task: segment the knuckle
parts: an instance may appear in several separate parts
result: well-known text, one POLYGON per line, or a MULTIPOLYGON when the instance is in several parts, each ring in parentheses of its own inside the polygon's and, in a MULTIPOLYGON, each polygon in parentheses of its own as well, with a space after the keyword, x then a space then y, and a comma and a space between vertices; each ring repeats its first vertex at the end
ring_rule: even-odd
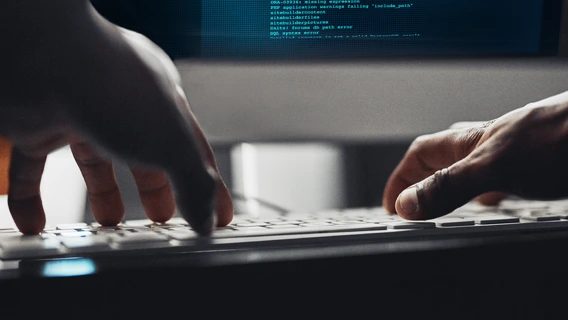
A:
POLYGON ((445 168, 436 171, 433 176, 431 183, 431 187, 436 195, 440 193, 448 184, 450 177, 449 171, 447 168, 445 168))
POLYGON ((539 105, 531 104, 524 108, 523 109, 523 113, 520 119, 519 123, 522 125, 530 125, 536 123, 543 120, 547 120, 547 118, 551 116, 554 117, 554 112, 549 112, 551 107, 539 105))
POLYGON ((419 153, 424 147, 424 146, 429 139, 430 141, 431 135, 421 135, 414 139, 409 148, 409 152, 414 153, 419 153))
POLYGON ((99 167, 103 165, 107 165, 109 163, 108 162, 98 157, 81 157, 76 160, 79 165, 85 167, 90 168, 99 167))
POLYGON ((468 154, 474 149, 477 144, 481 139, 485 132, 485 127, 472 127, 474 128, 469 128, 458 132, 456 138, 457 146, 461 147, 461 154, 468 154))
POLYGON ((203 181, 206 187, 211 188, 211 190, 213 190, 217 188, 221 183, 221 179, 219 175, 216 170, 214 170, 211 166, 207 165, 206 168, 206 173, 205 177, 203 181))

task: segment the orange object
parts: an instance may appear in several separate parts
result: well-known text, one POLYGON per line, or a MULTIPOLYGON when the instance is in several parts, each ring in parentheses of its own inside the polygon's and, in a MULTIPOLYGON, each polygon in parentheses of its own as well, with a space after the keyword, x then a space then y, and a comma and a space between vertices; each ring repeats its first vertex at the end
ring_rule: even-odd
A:
POLYGON ((12 146, 11 142, 4 137, 0 136, 0 195, 4 195, 8 193, 9 181, 9 170, 12 151, 12 146))

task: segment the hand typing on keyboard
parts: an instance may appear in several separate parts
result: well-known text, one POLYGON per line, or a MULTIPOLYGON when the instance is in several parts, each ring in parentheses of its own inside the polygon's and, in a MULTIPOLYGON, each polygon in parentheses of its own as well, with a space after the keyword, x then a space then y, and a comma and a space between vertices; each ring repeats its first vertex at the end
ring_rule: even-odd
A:
POLYGON ((39 191, 40 182, 47 155, 55 149, 69 144, 86 183, 93 215, 102 226, 113 226, 124 219, 124 208, 114 175, 112 158, 129 161, 147 217, 156 222, 167 222, 175 213, 176 207, 197 233, 208 234, 217 226, 227 225, 233 218, 232 200, 219 175, 213 153, 189 106, 180 84, 180 77, 170 58, 156 45, 142 35, 120 28, 101 17, 87 0, 64 0, 53 2, 23 0, 3 2, 0 6, 0 18, 3 22, 0 85, 0 133, 12 143, 8 204, 17 228, 25 234, 38 234, 45 228, 45 216, 39 191))
POLYGON ((411 220, 431 219, 445 215, 475 198, 484 203, 497 203, 507 195, 516 195, 527 199, 542 200, 558 199, 568 197, 567 183, 568 174, 568 91, 531 104, 508 113, 490 122, 459 128, 455 127, 444 131, 420 137, 415 140, 387 182, 383 198, 383 206, 390 212, 411 220))

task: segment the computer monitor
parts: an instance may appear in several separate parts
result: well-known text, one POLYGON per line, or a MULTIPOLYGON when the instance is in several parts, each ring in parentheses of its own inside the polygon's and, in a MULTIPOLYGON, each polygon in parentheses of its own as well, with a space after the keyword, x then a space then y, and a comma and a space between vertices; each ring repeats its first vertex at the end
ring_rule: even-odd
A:
POLYGON ((370 142, 414 139, 418 135, 441 130, 458 121, 491 119, 529 103, 566 90, 568 71, 565 59, 560 57, 564 44, 561 0, 535 0, 519 2, 512 0, 403 0, 384 1, 370 0, 280 0, 202 1, 172 0, 168 1, 92 0, 96 7, 112 21, 146 34, 164 48, 174 59, 179 68, 192 107, 212 143, 219 145, 247 142, 301 141, 370 142))
POLYGON ((398 0, 388 1, 366 0, 272 0, 206 1, 170 0, 166 1, 92 0, 95 5, 110 19, 129 28, 137 29, 155 40, 174 58, 186 58, 244 60, 267 60, 346 59, 387 57, 464 56, 534 56, 555 55, 558 49, 562 0, 533 0, 520 2, 512 0, 398 0))
POLYGON ((200 49, 198 56, 203 58, 252 59, 339 59, 372 58, 390 56, 445 56, 546 55, 555 53, 558 41, 561 1, 552 1, 476 0, 399 0, 393 1, 359 0, 246 0, 242 1, 205 1, 201 2, 200 49))

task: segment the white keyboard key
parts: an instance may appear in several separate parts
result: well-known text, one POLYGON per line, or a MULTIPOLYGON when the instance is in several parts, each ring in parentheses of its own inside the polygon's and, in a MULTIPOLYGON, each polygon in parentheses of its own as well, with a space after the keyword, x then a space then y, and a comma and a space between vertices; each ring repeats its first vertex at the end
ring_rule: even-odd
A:
POLYGON ((274 229, 260 228, 257 230, 249 230, 249 228, 243 228, 236 231, 224 230, 215 231, 212 236, 214 238, 243 237, 268 236, 290 235, 294 234, 317 233, 343 232, 354 231, 369 231, 386 230, 388 226, 379 224, 355 224, 353 225, 338 225, 322 226, 310 227, 290 228, 274 229))
POLYGON ((183 230, 179 229, 181 230, 165 230, 161 231, 161 233, 171 238, 179 241, 190 240, 194 239, 198 237, 198 234, 192 230, 188 229, 183 230))
POLYGON ((514 217, 501 215, 488 215, 486 216, 482 216, 475 219, 476 224, 484 225, 491 224, 517 223, 521 221, 518 217, 514 217))
POLYGON ((173 218, 172 218, 166 222, 167 224, 180 225, 185 225, 185 226, 189 225, 187 221, 184 219, 180 217, 175 217, 173 218))
POLYGON ((152 220, 148 219, 141 219, 137 220, 129 220, 124 222, 123 225, 126 226, 146 226, 150 225, 154 223, 152 220))
POLYGON ((396 221, 401 221, 401 219, 400 218, 390 217, 383 217, 381 218, 367 219, 363 220, 364 222, 369 223, 380 223, 396 221))
POLYGON ((258 223, 239 223, 235 225, 238 227, 264 227, 268 224, 264 222, 260 222, 258 223))
POLYGON ((275 229, 292 228, 301 228, 303 227, 297 224, 279 224, 277 225, 269 225, 265 228, 271 229, 275 229))
POLYGON ((0 231, 0 233, 18 233, 19 231, 18 229, 14 228, 1 228, 0 231))
POLYGON ((88 237, 93 235, 93 233, 89 231, 82 231, 72 230, 68 230, 68 231, 62 232, 59 234, 61 238, 72 237, 76 238, 79 237, 88 237), (67 232, 69 231, 73 231, 74 232, 67 232))
POLYGON ((52 237, 45 239, 40 236, 14 236, 10 237, 4 237, 0 238, 0 258, 5 259, 18 259, 32 257, 56 255, 60 253, 60 243, 57 239, 52 237))
POLYGON ((162 234, 155 232, 138 232, 134 233, 125 233, 121 235, 113 234, 107 236, 111 239, 112 243, 116 245, 120 248, 139 247, 160 247, 169 244, 169 238, 162 234))
POLYGON ((305 223, 301 224, 301 226, 308 227, 328 226, 329 226, 333 225, 332 224, 328 222, 311 222, 309 223, 305 223))
POLYGON ((67 248, 69 252, 75 253, 88 252, 97 252, 102 251, 111 250, 108 240, 106 236, 95 236, 84 237, 80 237, 60 238, 61 243, 67 248))
POLYGON ((72 223, 68 224, 60 224, 56 225, 56 229, 60 230, 73 229, 85 229, 89 227, 90 226, 86 223, 72 223))
POLYGON ((452 227, 463 226, 474 225, 475 221, 472 219, 452 218, 438 218, 431 221, 435 222, 438 227, 452 227))
POLYGON ((433 222, 427 221, 395 221, 391 222, 384 222, 384 226, 385 225, 390 229, 426 229, 435 228, 436 226, 437 225, 433 222))
MULTIPOLYGON (((305 219, 301 220, 302 222, 302 224, 325 225, 337 220, 326 219, 328 218, 323 219, 323 218, 321 219, 305 219)), ((339 219, 342 220, 347 220, 345 219, 339 219)))
POLYGON ((272 226, 279 225, 288 225, 293 224, 298 225, 302 223, 302 221, 298 220, 288 220, 284 221, 274 221, 270 222, 271 227, 272 226))
POLYGON ((245 231, 250 231, 267 230, 267 228, 263 227, 256 227, 253 226, 249 227, 235 227, 231 228, 234 230, 245 231))
POLYGON ((111 234, 121 234, 127 232, 119 227, 95 227, 97 228, 92 228, 88 230, 98 235, 111 234))
POLYGON ((532 221, 536 221, 540 222, 545 221, 551 221, 560 220, 562 216, 558 215, 554 215, 546 213, 540 214, 536 214, 532 213, 529 215, 525 215, 520 218, 523 220, 532 221))
POLYGON ((338 220, 333 222, 334 224, 343 225, 359 224, 363 224, 367 222, 365 222, 360 220, 338 220))

